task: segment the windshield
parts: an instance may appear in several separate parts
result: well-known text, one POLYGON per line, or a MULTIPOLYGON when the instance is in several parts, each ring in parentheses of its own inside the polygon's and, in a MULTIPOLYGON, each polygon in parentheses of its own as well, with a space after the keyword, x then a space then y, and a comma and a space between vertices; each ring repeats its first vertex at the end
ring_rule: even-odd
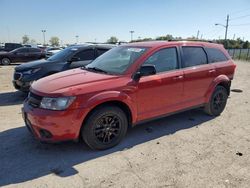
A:
POLYGON ((121 74, 126 71, 128 67, 132 64, 143 54, 144 54, 147 49, 148 48, 135 47, 121 46, 112 49, 100 56, 90 64, 86 66, 86 69, 90 69, 101 70, 104 72, 116 74, 121 74))
POLYGON ((69 47, 71 48, 67 48, 58 52, 49 58, 47 59, 50 61, 67 61, 71 56, 72 55, 78 50, 78 49, 74 47, 69 47))

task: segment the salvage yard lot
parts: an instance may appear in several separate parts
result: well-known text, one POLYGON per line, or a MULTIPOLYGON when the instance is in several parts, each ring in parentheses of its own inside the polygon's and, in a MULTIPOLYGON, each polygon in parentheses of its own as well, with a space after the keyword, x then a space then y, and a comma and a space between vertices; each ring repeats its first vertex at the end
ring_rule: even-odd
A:
POLYGON ((118 187, 249 187, 250 183, 250 79, 250 63, 238 61, 235 78, 230 89, 239 89, 244 92, 232 92, 225 110, 221 116, 215 118, 208 116, 200 109, 189 111, 140 125, 130 130, 120 145, 105 151, 93 151, 81 143, 42 144, 32 138, 24 126, 21 114, 21 108, 25 95, 14 90, 11 81, 15 65, 9 66, 0 66, 0 182, 0 186, 21 187, 118 187))

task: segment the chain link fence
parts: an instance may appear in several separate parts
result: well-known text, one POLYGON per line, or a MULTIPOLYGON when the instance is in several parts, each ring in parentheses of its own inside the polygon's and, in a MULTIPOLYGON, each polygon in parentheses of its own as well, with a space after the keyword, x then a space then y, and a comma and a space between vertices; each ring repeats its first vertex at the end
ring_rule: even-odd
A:
POLYGON ((230 55, 233 59, 243 60, 250 61, 250 48, 246 49, 227 49, 230 55))

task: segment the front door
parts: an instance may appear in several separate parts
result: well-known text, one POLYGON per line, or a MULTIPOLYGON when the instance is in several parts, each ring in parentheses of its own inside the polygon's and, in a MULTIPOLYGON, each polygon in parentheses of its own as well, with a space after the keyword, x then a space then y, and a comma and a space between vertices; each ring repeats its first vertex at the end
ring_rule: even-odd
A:
POLYGON ((75 68, 82 67, 92 62, 95 58, 95 53, 94 49, 87 49, 85 50, 84 50, 77 52, 74 56, 75 59, 79 59, 78 60, 71 63, 70 62, 69 68, 71 69, 75 68))
POLYGON ((138 84, 137 101, 138 117, 138 121, 162 115, 174 111, 178 110, 180 106, 182 101, 183 87, 183 71, 179 69, 179 65, 177 55, 177 48, 173 47, 171 48, 165 48, 160 50, 156 52, 145 61, 144 64, 153 64, 156 69, 156 75, 152 75, 143 77, 139 80, 138 84))

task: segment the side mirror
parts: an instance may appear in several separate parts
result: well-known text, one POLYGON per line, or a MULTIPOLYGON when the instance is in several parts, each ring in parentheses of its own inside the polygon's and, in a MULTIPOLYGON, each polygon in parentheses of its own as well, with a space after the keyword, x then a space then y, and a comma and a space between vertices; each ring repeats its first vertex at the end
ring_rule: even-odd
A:
POLYGON ((80 58, 78 57, 73 57, 69 60, 68 61, 69 63, 76 62, 76 61, 80 61, 80 58))
POLYGON ((133 79, 138 80, 141 78, 139 77, 145 76, 152 75, 156 74, 156 70, 154 65, 148 64, 146 65, 142 65, 138 71, 134 74, 133 79))

